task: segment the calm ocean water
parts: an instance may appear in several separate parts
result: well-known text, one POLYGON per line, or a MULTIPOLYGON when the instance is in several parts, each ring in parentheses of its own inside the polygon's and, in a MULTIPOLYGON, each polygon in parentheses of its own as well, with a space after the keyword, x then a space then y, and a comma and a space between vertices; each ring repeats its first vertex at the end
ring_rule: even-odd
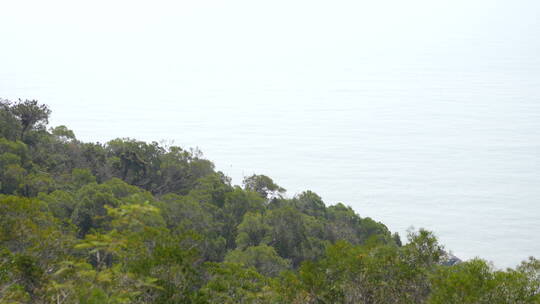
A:
POLYGON ((148 141, 161 140, 185 147, 197 147, 237 184, 243 176, 255 173, 269 175, 292 195, 308 189, 318 192, 328 204, 343 202, 353 207, 360 215, 375 218, 403 236, 410 226, 432 229, 453 253, 463 259, 479 256, 492 261, 498 267, 514 266, 530 255, 540 257, 540 55, 540 25, 537 18, 538 6, 520 7, 509 2, 479 19, 462 17, 463 27, 440 27, 441 34, 423 33, 392 40, 379 48, 372 44, 366 47, 360 39, 353 44, 344 35, 330 45, 317 44, 317 51, 306 48, 281 61, 263 52, 266 46, 255 46, 247 51, 263 55, 245 58, 241 54, 229 60, 227 56, 172 60, 174 51, 185 55, 180 47, 143 59, 122 50, 113 38, 105 41, 114 45, 110 50, 95 49, 100 57, 82 51, 91 44, 71 44, 65 55, 57 49, 37 55, 25 48, 31 42, 10 36, 13 47, 0 50, 0 96, 10 98, 36 98, 53 108, 52 125, 64 124, 74 129, 79 139, 104 142, 117 137, 130 137, 148 141))

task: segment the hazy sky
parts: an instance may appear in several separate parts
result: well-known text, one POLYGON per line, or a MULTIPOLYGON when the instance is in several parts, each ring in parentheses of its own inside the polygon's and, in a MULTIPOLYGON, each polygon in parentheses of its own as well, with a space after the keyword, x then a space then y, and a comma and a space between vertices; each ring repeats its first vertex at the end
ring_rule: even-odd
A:
POLYGON ((268 87, 294 87, 298 89, 317 89, 331 87, 347 76, 347 71, 358 68, 383 70, 398 65, 405 67, 426 56, 435 56, 434 64, 441 60, 453 60, 462 65, 460 54, 451 52, 467 46, 469 59, 481 61, 482 56, 490 56, 491 42, 503 39, 509 43, 493 45, 499 57, 506 52, 515 52, 514 45, 529 45, 518 49, 525 56, 537 56, 540 52, 540 38, 530 42, 530 36, 540 37, 539 1, 456 0, 450 1, 418 0, 402 1, 289 1, 216 1, 99 1, 31 1, 0 1, 0 93, 6 97, 46 98, 49 103, 62 94, 55 94, 60 90, 73 92, 73 102, 90 102, 97 99, 110 101, 130 98, 132 103, 147 102, 148 98, 175 99, 190 91, 197 93, 226 88, 268 89, 268 87), (27 96, 30 92, 39 96, 27 96))

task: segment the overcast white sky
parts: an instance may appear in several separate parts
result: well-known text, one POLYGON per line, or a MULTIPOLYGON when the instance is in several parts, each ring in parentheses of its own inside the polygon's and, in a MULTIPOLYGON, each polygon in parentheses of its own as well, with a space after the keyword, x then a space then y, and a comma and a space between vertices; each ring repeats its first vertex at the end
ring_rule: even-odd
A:
POLYGON ((307 89, 329 83, 328 74, 339 76, 340 72, 368 61, 377 63, 372 68, 383 69, 385 65, 412 63, 424 54, 466 47, 483 53, 488 49, 492 37, 509 39, 507 46, 498 46, 497 53, 512 49, 512 44, 528 43, 529 47, 520 51, 538 55, 540 42, 536 41, 521 41, 521 36, 530 39, 531 33, 540 32, 539 1, 456 0, 450 1, 419 0, 337 1, 289 0, 260 1, 246 0, 219 1, 215 0, 179 1, 66 1, 18 0, 0 1, 0 90, 10 93, 10 98, 43 96, 12 96, 13 87, 33 92, 29 86, 70 89, 74 92, 99 92, 112 98, 140 96, 141 100, 149 97, 176 98, 180 90, 203 90, 237 87, 264 87, 271 79, 272 86, 303 86, 307 89), (472 41, 467 37, 451 37, 469 32, 482 34, 470 36, 482 41, 472 41))

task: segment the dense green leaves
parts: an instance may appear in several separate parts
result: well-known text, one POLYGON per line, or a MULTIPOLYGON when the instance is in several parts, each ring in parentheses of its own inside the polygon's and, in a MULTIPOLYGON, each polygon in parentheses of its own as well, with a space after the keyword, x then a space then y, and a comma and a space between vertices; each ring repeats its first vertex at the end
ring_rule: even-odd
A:
POLYGON ((248 267, 253 267, 260 273, 264 275, 274 277, 290 267, 290 262, 287 260, 279 256, 273 247, 262 244, 262 245, 248 247, 244 250, 238 249, 230 251, 225 258, 226 262, 238 263, 248 267))
POLYGON ((208 265, 209 280, 205 286, 201 289, 200 296, 200 302, 205 303, 219 304, 254 303, 259 304, 268 303, 272 303, 273 292, 268 287, 268 279, 258 273, 252 268, 247 268, 243 265, 231 263, 214 263, 208 265))
POLYGON ((286 197, 285 190, 265 175, 251 175, 243 180, 244 187, 236 186, 197 151, 127 139, 115 139, 105 144, 80 142, 66 126, 46 129, 50 110, 35 101, 0 101, 0 303, 311 303, 411 303, 540 303, 540 262, 533 257, 514 269, 496 270, 485 261, 476 259, 448 267, 448 256, 433 234, 425 230, 411 231, 405 244, 383 224, 359 215, 342 203, 327 207, 320 196, 309 190, 290 198, 286 197))
POLYGON ((275 184, 273 180, 269 177, 264 175, 258 175, 254 174, 254 175, 244 178, 243 183, 246 190, 254 191, 264 198, 271 198, 278 197, 287 190, 275 184))
POLYGON ((451 304, 456 303, 461 303, 465 304, 474 303, 484 304, 523 303, 540 303, 540 261, 530 257, 529 261, 523 262, 516 270, 510 269, 506 271, 494 270, 492 266, 485 261, 480 259, 474 259, 452 267, 441 268, 433 278, 433 291, 430 296, 429 303, 447 303, 451 304))

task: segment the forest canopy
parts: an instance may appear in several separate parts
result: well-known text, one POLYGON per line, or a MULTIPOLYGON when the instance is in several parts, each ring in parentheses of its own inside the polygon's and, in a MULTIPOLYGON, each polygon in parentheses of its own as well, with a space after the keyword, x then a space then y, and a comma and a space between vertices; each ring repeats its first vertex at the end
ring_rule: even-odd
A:
POLYGON ((341 203, 329 206, 315 192, 308 190, 291 197, 270 177, 257 174, 245 177, 242 185, 235 185, 198 151, 123 138, 115 139, 103 144, 81 142, 67 126, 48 127, 51 109, 35 100, 0 100, 0 303, 384 303, 540 303, 540 261, 531 256, 514 269, 498 270, 481 258, 456 263, 431 231, 423 229, 410 231, 405 242, 383 224, 368 217, 361 217, 351 208, 341 203))

